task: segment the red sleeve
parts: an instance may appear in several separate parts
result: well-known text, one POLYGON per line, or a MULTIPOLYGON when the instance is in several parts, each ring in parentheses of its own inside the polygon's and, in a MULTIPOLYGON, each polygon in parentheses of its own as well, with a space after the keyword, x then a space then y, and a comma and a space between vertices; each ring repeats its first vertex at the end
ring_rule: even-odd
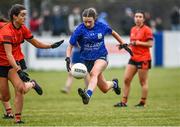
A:
POLYGON ((151 29, 147 27, 146 32, 145 31, 146 37, 145 35, 147 42, 149 40, 153 40, 153 34, 151 29))
POLYGON ((2 30, 0 30, 0 43, 8 43, 12 44, 13 42, 13 37, 9 31, 10 30, 4 29, 2 30))
POLYGON ((32 39, 33 37, 33 36, 30 30, 25 26, 23 26, 23 31, 24 39, 32 39))

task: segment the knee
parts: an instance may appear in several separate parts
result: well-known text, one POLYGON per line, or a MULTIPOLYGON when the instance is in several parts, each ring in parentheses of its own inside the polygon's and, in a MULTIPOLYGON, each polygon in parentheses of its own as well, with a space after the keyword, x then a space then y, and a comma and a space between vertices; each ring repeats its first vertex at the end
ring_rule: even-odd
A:
POLYGON ((131 79, 129 78, 124 78, 124 84, 127 86, 129 86, 131 81, 131 79))
POLYGON ((10 100, 10 95, 3 96, 2 94, 2 101, 6 101, 6 102, 10 100))
POLYGON ((17 88, 17 92, 23 94, 25 93, 25 86, 20 84, 19 84, 17 88))
POLYGON ((145 80, 140 80, 140 82, 141 86, 146 87, 147 85, 147 81, 145 80))
POLYGON ((25 92, 25 91, 24 87, 20 87, 18 90, 19 93, 24 94, 25 92))
POLYGON ((90 77, 97 77, 97 73, 93 72, 90 72, 90 77))

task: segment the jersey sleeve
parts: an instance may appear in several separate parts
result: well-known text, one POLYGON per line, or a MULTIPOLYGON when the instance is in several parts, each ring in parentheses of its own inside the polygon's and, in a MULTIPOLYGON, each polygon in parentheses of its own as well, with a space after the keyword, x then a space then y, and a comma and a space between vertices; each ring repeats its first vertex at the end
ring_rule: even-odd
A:
POLYGON ((74 46, 78 45, 77 44, 77 42, 79 38, 81 35, 81 31, 80 27, 77 27, 77 28, 72 34, 70 38, 69 43, 74 46))
POLYGON ((13 42, 13 37, 9 31, 4 29, 5 30, 0 30, 0 43, 2 44, 6 43, 7 44, 12 44, 13 42))
POLYGON ((153 40, 153 34, 151 29, 149 28, 147 28, 145 33, 146 37, 145 35, 147 42, 149 40, 153 40))
POLYGON ((25 26, 23 26, 23 33, 24 39, 32 39, 33 37, 33 36, 30 30, 25 26))
POLYGON ((103 29, 104 27, 105 34, 112 34, 112 29, 109 25, 103 24, 103 29))

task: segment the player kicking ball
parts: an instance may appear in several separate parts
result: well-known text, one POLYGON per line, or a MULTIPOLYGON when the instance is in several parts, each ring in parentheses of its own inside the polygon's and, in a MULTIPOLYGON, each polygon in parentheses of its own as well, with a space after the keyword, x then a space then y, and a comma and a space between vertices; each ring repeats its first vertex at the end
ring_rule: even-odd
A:
POLYGON ((76 29, 71 36, 70 41, 70 43, 67 48, 66 55, 66 59, 67 71, 70 71, 70 59, 72 50, 75 45, 79 45, 80 49, 81 49, 80 54, 80 58, 83 59, 89 73, 89 79, 88 77, 89 82, 88 86, 86 90, 84 90, 81 88, 78 89, 78 93, 82 99, 83 104, 88 104, 90 99, 92 96, 94 91, 97 86, 103 93, 107 93, 110 89, 113 89, 117 95, 120 95, 121 91, 121 90, 118 83, 118 79, 114 79, 111 81, 106 81, 105 77, 103 76, 103 72, 106 68, 108 64, 108 60, 107 57, 108 53, 104 43, 104 36, 107 34, 111 34, 119 43, 125 47, 124 49, 125 49, 129 48, 125 45, 125 42, 121 39, 120 35, 110 28, 109 26, 102 23, 96 20, 97 18, 97 13, 95 9, 93 8, 88 8, 83 11, 82 15, 83 23, 80 24, 76 29))

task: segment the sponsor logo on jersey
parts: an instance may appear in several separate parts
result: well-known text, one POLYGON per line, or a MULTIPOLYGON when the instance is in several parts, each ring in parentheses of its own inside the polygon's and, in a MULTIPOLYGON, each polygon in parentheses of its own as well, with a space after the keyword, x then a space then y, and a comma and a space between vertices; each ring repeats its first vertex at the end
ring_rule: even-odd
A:
POLYGON ((102 39, 102 33, 98 33, 98 39, 102 39))

